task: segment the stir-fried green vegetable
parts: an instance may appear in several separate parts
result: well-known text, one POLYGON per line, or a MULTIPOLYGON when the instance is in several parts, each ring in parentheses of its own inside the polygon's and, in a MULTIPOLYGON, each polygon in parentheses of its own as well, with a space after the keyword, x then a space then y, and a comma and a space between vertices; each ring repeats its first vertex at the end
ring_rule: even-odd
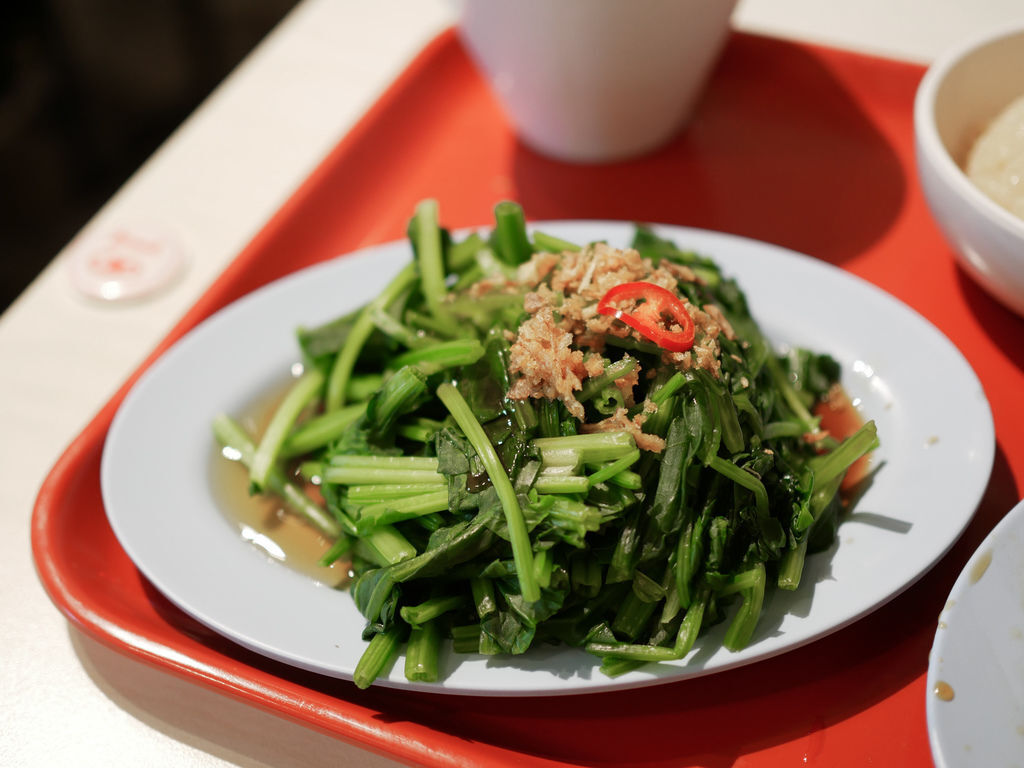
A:
POLYGON ((415 257, 365 308, 320 327, 297 332, 305 366, 261 436, 250 436, 226 414, 214 421, 215 438, 250 469, 251 490, 275 495, 335 543, 323 562, 348 559, 354 576, 349 593, 366 620, 367 649, 355 671, 355 682, 365 688, 387 669, 404 646, 408 680, 436 681, 448 637, 455 652, 520 655, 539 643, 564 643, 600 656, 604 673, 615 676, 646 662, 684 659, 709 625, 726 621, 725 647, 740 650, 753 638, 767 589, 797 589, 807 554, 830 545, 844 503, 838 489, 850 466, 878 444, 871 421, 841 441, 820 429, 815 410, 838 385, 839 367, 830 357, 800 350, 778 356, 762 335, 738 286, 709 259, 687 252, 640 226, 629 251, 569 243, 543 233, 528 234, 519 205, 499 203, 493 234, 455 241, 439 224, 436 202, 418 206, 408 231, 415 257))

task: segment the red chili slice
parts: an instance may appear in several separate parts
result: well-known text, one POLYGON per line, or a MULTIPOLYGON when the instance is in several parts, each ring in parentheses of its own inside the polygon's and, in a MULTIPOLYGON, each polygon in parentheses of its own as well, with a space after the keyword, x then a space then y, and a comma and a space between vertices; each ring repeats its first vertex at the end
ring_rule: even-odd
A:
POLYGON ((631 282, 617 285, 606 292, 597 305, 597 310, 600 314, 614 316, 663 349, 674 352, 684 352, 693 347, 695 332, 695 325, 682 300, 672 292, 655 284, 644 282, 631 282), (629 312, 615 308, 613 303, 633 301, 636 307, 629 312), (670 330, 666 318, 678 325, 681 330, 670 330))

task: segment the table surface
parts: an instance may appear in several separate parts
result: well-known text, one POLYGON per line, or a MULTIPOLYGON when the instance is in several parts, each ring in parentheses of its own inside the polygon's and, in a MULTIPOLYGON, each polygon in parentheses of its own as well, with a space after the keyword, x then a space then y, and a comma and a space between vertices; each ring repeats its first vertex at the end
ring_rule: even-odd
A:
MULTIPOLYGON (((0 766, 119 765, 128 754, 135 765, 395 766, 393 762, 128 659, 76 631, 52 605, 35 576, 29 544, 29 526, 35 494, 58 456, 181 316, 429 39, 454 21, 458 3, 443 0, 304 0, 131 178, 0 319, 0 562, 5 563, 0 603, 0 766), (187 258, 184 274, 162 294, 131 303, 105 304, 85 299, 70 283, 68 262, 79 239, 123 225, 158 227, 180 243, 187 258)), ((926 63, 958 41, 1001 24, 1024 21, 1018 0, 893 0, 742 0, 733 19, 737 29, 926 63)))

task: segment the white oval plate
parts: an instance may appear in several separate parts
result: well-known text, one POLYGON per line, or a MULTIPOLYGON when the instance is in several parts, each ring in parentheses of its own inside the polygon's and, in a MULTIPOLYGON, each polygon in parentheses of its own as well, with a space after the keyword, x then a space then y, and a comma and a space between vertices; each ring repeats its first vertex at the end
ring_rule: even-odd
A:
MULTIPOLYGON (((791 650, 845 626, 894 597, 925 573, 953 544, 972 517, 988 479, 994 455, 994 432, 990 410, 980 383, 958 350, 926 320, 881 290, 828 264, 767 244, 704 230, 662 227, 658 230, 681 246, 711 256, 739 280, 763 329, 777 345, 797 345, 831 353, 843 365, 844 384, 865 415, 876 420, 882 444, 874 457, 878 476, 839 531, 838 542, 829 552, 809 557, 802 587, 793 593, 771 592, 752 643, 734 654, 720 647, 724 624, 707 635, 684 662, 654 664, 612 680, 599 673, 597 659, 579 650, 547 647, 513 659, 451 654, 444 659, 444 682, 420 686, 406 682, 401 660, 378 685, 477 695, 553 695, 640 686, 721 671, 791 650)), ((211 419, 219 412, 235 413, 268 390, 299 357, 293 330, 327 321, 364 303, 412 256, 407 243, 399 242, 368 249, 298 272, 250 294, 202 323, 167 351, 137 382, 115 416, 104 450, 100 479, 107 513, 118 540, 145 576, 173 602, 207 626, 266 656, 327 675, 349 679, 365 646, 360 637, 364 622, 348 595, 325 587, 272 560, 241 538, 215 503, 210 481, 211 419)), ((578 243, 601 239, 620 246, 628 244, 634 228, 625 222, 542 222, 537 228, 578 243)))
POLYGON ((1007 766, 1024 764, 1024 500, 1016 505, 992 530, 971 557, 955 582, 941 616, 929 658, 926 712, 932 753, 938 768, 966 768, 970 766, 1007 766))

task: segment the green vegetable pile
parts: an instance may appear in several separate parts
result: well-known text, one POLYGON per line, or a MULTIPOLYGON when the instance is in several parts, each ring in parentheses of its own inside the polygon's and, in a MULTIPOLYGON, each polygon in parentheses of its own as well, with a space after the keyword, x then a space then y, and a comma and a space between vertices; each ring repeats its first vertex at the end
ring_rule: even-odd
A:
POLYGON ((226 414, 213 423, 216 439, 249 469, 251 492, 274 494, 334 542, 323 562, 351 561, 351 597, 366 619, 363 637, 369 643, 353 674, 357 686, 368 687, 405 648, 405 674, 410 681, 438 681, 447 638, 455 653, 521 655, 537 644, 563 643, 600 656, 602 672, 614 677, 648 662, 684 659, 706 627, 728 621, 724 644, 734 650, 747 646, 754 633, 768 584, 791 590, 799 585, 806 554, 829 547, 844 505, 838 488, 849 466, 878 445, 872 421, 841 442, 820 431, 814 408, 839 381, 839 366, 832 358, 799 349, 777 355, 754 322, 740 288, 709 259, 680 249, 648 228, 637 227, 632 247, 651 262, 686 266, 696 278, 678 282, 678 295, 694 307, 715 305, 736 333, 722 338, 720 370, 667 365, 660 348, 632 335, 609 336, 599 354, 602 373, 587 378, 576 396, 586 412, 581 423, 558 397, 511 398, 510 345, 525 318, 524 290, 468 291, 483 279, 513 287, 517 268, 536 253, 576 251, 581 247, 540 232, 527 233, 522 208, 508 201, 497 205, 494 231, 454 240, 439 224, 436 202, 420 203, 408 226, 414 259, 369 304, 324 326, 297 331, 305 364, 257 440, 226 414), (642 432, 665 439, 661 451, 640 450, 630 430, 583 430, 623 408, 646 415, 642 432), (635 404, 623 401, 621 379, 638 367, 644 372, 634 386, 635 404))

